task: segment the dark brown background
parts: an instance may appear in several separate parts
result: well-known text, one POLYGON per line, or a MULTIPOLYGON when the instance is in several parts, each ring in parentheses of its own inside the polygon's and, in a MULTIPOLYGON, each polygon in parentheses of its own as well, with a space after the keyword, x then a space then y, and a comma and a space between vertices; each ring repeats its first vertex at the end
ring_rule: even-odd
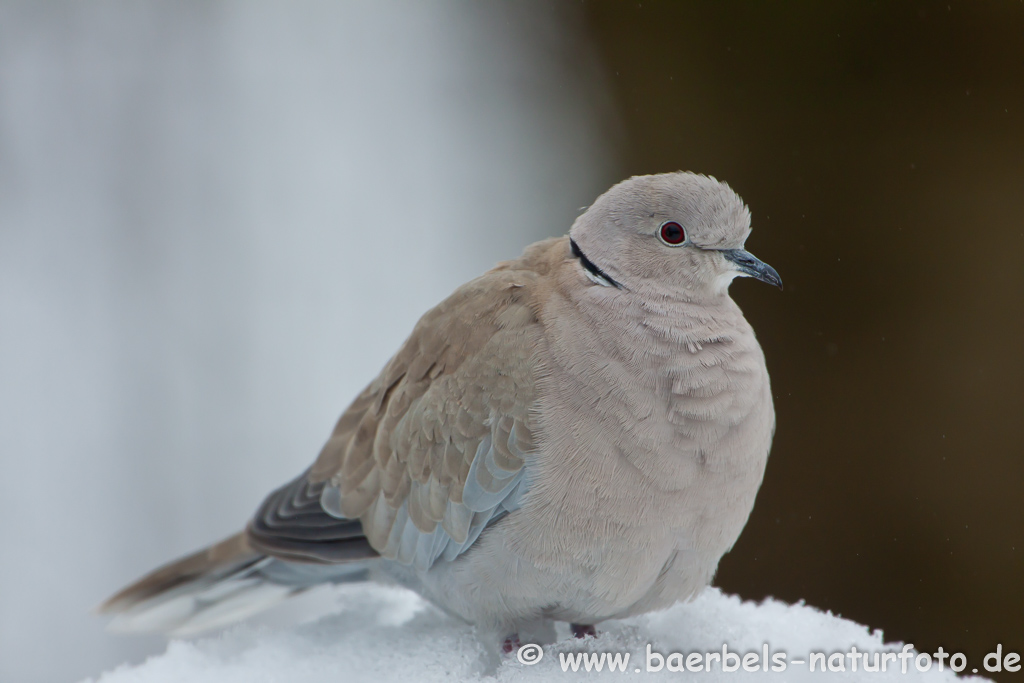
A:
POLYGON ((920 650, 961 650, 974 667, 996 645, 1024 652, 1024 450, 1022 446, 1024 351, 1024 3, 876 3, 696 3, 587 1, 585 10, 625 127, 619 150, 623 175, 687 169, 726 179, 747 200, 755 218, 749 249, 779 270, 786 285, 784 293, 746 280, 732 289, 759 334, 773 379, 778 426, 768 470, 754 513, 736 548, 722 560, 717 585, 748 598, 799 599, 885 631, 886 639, 912 642, 920 650))

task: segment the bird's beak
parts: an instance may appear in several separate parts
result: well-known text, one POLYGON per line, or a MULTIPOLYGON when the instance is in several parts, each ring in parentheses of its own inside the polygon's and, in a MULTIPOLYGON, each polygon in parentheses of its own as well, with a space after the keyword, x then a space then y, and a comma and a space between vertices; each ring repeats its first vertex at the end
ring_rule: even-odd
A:
POLYGON ((722 250, 722 254, 735 265, 741 274, 778 287, 782 289, 783 285, 780 277, 775 269, 763 262, 747 251, 740 249, 732 249, 730 250, 722 250))

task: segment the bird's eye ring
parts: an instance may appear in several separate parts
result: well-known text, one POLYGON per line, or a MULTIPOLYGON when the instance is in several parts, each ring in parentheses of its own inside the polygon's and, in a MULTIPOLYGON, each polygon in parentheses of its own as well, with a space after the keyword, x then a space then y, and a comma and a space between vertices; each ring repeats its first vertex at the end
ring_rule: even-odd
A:
POLYGON ((661 241, 670 246, 681 246, 686 240, 686 235, 685 231, 681 225, 674 221, 667 221, 661 225, 659 233, 661 241))

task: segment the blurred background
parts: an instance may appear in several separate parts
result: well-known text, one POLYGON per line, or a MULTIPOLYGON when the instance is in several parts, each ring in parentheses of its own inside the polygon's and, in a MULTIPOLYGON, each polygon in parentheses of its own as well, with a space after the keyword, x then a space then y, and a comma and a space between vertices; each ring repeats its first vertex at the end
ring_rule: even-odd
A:
POLYGON ((747 201, 755 217, 750 249, 781 272, 785 292, 741 280, 732 287, 766 350, 779 424, 765 482, 747 529, 720 567, 717 584, 748 599, 805 600, 925 649, 963 650, 974 663, 996 647, 1024 652, 1024 445, 1024 3, 801 3, 625 2, 140 2, 44 3, 0 1, 0 6, 0 519, 0 681, 74 681, 163 649, 162 639, 110 635, 88 611, 111 592, 156 565, 235 531, 268 491, 309 464, 343 408, 407 336, 418 316, 459 284, 539 238, 565 233, 582 205, 627 175, 688 169, 726 179, 747 201))

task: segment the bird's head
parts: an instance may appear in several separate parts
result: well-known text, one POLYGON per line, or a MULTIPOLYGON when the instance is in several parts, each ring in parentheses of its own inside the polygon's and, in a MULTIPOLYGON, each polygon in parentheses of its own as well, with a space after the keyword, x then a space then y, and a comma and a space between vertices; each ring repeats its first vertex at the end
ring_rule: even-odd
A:
POLYGON ((747 276, 781 287, 781 279, 775 270, 743 249, 744 243, 751 231, 749 211, 741 199, 728 185, 710 177, 687 172, 632 177, 614 186, 598 198, 575 222, 570 232, 573 250, 588 277, 596 283, 645 294, 687 298, 692 300, 724 295, 734 277, 747 276))

